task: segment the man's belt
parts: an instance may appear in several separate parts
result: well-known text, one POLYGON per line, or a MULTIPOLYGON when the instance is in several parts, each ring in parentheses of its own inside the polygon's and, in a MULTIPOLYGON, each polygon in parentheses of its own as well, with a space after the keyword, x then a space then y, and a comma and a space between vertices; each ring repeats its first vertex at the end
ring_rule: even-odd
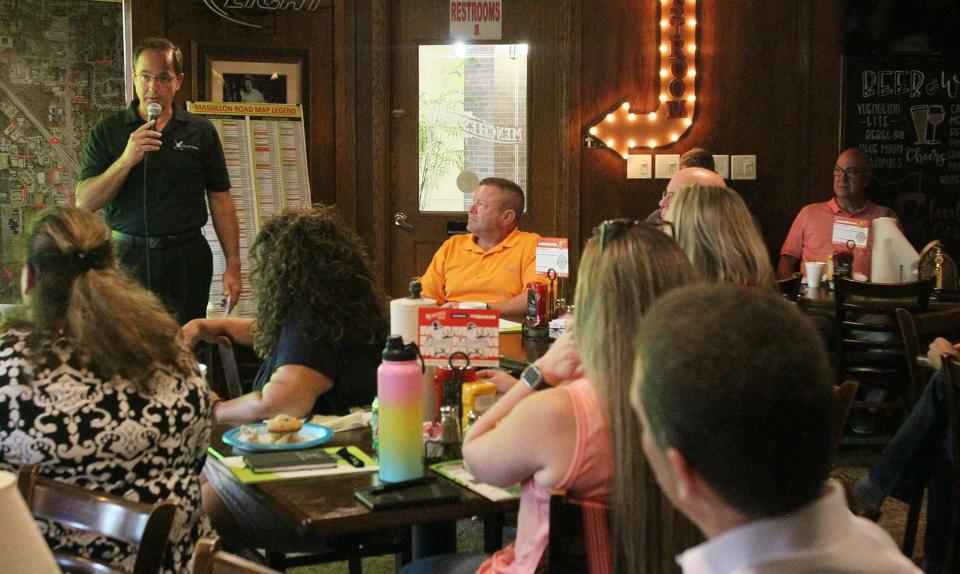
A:
POLYGON ((200 230, 196 230, 174 235, 154 236, 146 237, 133 235, 114 230, 110 231, 114 242, 130 245, 137 247, 149 246, 149 249, 161 250, 179 246, 190 242, 203 236, 200 230))

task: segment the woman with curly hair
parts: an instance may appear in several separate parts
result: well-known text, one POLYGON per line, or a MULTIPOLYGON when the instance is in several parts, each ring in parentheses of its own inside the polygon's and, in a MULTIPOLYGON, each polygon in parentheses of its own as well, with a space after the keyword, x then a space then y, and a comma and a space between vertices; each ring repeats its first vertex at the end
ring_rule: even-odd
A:
MULTIPOLYGON (((195 541, 213 533, 201 510, 200 474, 210 437, 210 404, 204 381, 191 354, 177 341, 178 325, 156 296, 119 272, 110 233, 102 219, 78 208, 57 206, 38 212, 24 237, 23 314, 5 319, 0 337, 0 470, 13 471, 25 464, 37 464, 42 475, 79 487, 148 503, 173 498, 179 506, 164 560, 163 572, 188 572, 195 541)), ((43 521, 40 527, 52 549, 105 561, 118 570, 131 571, 137 550, 125 543, 43 521)))
POLYGON ((360 239, 341 222, 332 207, 316 205, 311 208, 290 210, 271 218, 260 231, 250 252, 253 263, 252 280, 257 286, 257 319, 237 318, 198 319, 187 323, 182 330, 186 344, 191 347, 200 337, 212 339, 225 334, 238 344, 252 346, 264 361, 249 394, 227 401, 216 399, 213 413, 215 422, 245 422, 261 420, 281 414, 298 417, 311 413, 343 414, 352 406, 370 404, 376 392, 376 372, 388 327, 384 309, 385 296, 375 283, 360 239))

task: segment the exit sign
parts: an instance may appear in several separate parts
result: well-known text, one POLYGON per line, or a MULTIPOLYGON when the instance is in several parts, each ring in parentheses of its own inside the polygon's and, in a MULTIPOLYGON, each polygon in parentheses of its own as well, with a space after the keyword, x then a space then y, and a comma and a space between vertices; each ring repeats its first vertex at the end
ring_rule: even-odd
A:
POLYGON ((458 40, 500 40, 502 36, 502 0, 450 0, 450 38, 458 40))

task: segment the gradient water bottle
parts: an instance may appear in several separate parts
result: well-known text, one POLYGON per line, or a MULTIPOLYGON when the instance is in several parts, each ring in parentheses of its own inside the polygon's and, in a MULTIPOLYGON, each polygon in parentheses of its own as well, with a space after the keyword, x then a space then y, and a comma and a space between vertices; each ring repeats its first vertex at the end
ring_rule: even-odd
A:
POLYGON ((379 414, 379 478, 385 482, 396 482, 421 477, 423 473, 422 406, 423 398, 421 365, 418 361, 418 350, 415 344, 404 345, 402 337, 393 334, 388 339, 382 355, 383 360, 377 371, 379 414))

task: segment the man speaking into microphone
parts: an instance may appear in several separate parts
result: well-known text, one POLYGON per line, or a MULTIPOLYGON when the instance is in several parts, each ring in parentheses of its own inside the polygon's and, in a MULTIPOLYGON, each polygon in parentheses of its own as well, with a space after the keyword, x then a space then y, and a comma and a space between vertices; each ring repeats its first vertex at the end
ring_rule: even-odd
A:
POLYGON ((183 80, 181 49, 167 39, 149 38, 137 45, 133 53, 133 79, 137 96, 126 109, 104 119, 95 126, 86 146, 76 194, 77 206, 94 212, 103 208, 122 263, 135 274, 139 281, 158 295, 183 325, 191 319, 205 317, 213 268, 211 250, 201 231, 207 220, 206 198, 227 265, 223 278, 224 295, 232 309, 242 290, 239 251, 239 230, 223 151, 217 131, 207 119, 191 114, 173 100, 183 80))

